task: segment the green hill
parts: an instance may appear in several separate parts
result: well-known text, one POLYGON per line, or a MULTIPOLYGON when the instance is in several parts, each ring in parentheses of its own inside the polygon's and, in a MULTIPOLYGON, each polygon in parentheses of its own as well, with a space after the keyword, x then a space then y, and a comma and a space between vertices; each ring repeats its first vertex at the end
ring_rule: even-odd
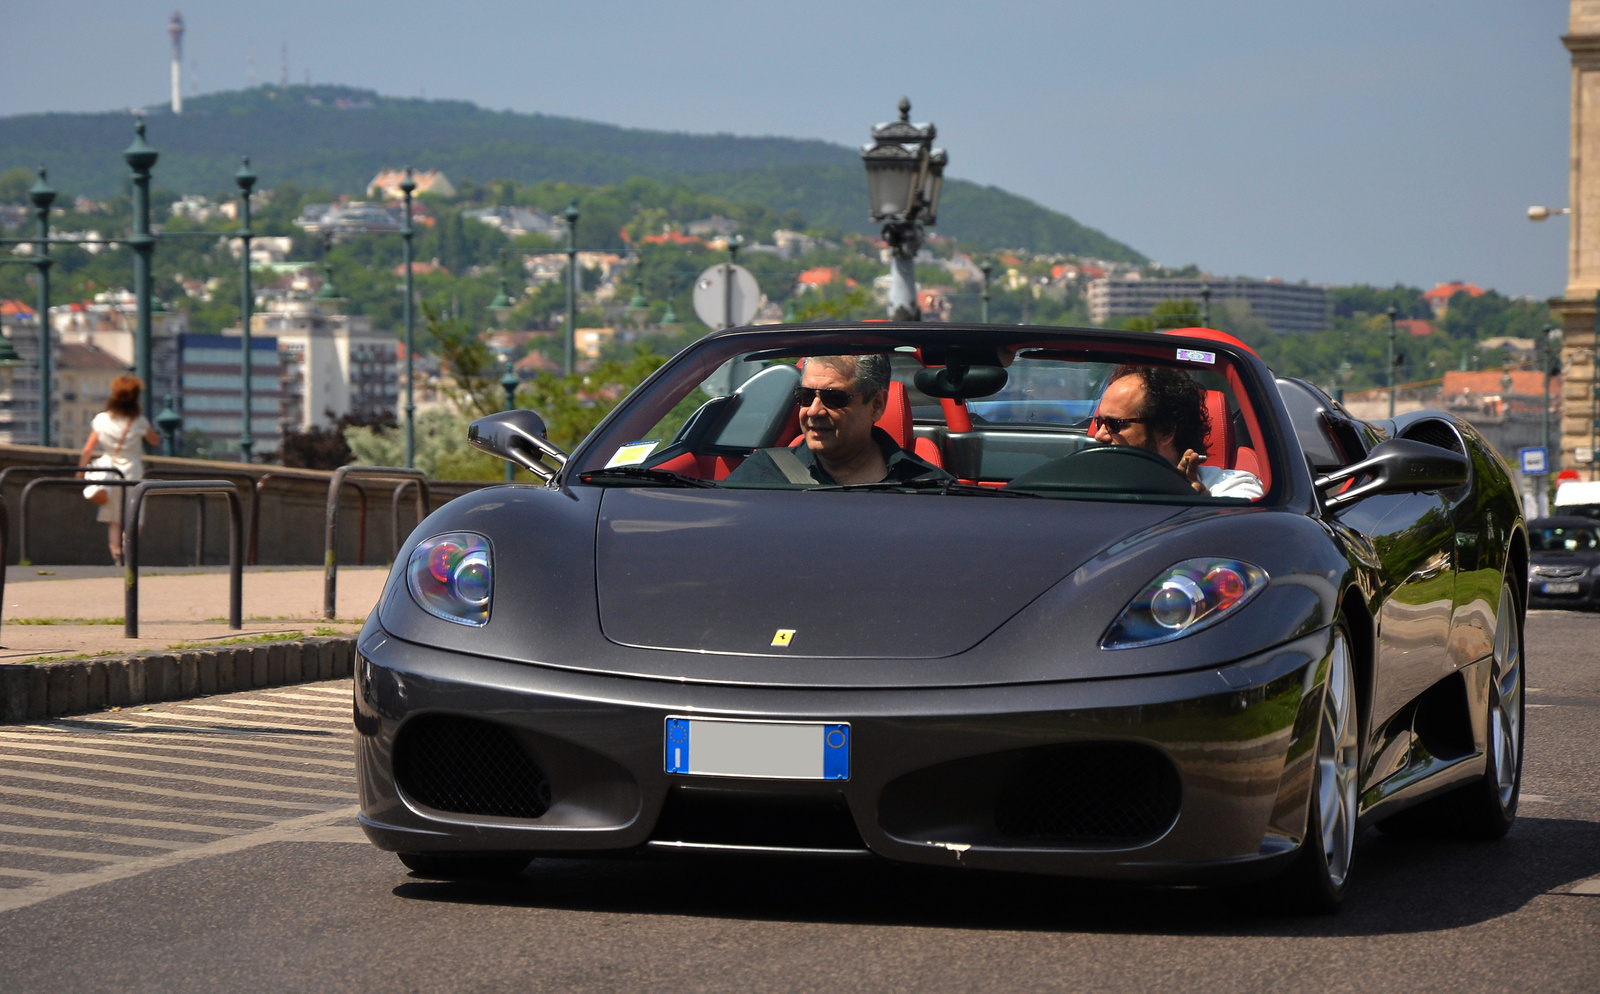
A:
MULTIPOLYGON (((379 169, 407 164, 481 182, 502 177, 528 183, 552 180, 586 184, 616 183, 640 175, 733 199, 762 203, 779 212, 797 208, 812 226, 869 232, 862 169, 853 149, 814 140, 677 133, 627 128, 547 115, 492 111, 466 102, 383 97, 373 92, 334 86, 296 86, 281 90, 265 87, 213 94, 188 101, 181 117, 158 108, 148 118, 148 140, 162 152, 154 174, 156 187, 182 193, 230 192, 239 154, 248 152, 265 188, 286 180, 337 191, 359 192, 379 169)), ((127 172, 119 154, 133 136, 126 112, 84 114, 49 113, 0 118, 0 169, 47 164, 53 185, 70 192, 102 197, 125 190, 127 172)), ((1145 258, 1131 248, 1060 213, 993 187, 947 178, 938 230, 979 248, 1006 246, 1138 262, 1145 258)))

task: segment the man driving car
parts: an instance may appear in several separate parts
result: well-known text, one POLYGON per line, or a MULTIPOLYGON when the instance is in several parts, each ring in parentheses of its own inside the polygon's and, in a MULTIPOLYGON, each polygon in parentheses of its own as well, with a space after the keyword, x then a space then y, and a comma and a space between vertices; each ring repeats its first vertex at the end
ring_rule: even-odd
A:
POLYGON ((1186 476, 1195 491, 1204 495, 1255 499, 1264 495, 1260 479, 1250 472, 1203 465, 1205 442, 1211 427, 1202 388, 1186 371, 1164 367, 1124 365, 1112 373, 1112 381, 1103 394, 1090 430, 1094 438, 1103 444, 1137 446, 1162 456, 1186 476))
POLYGON ((752 483, 845 485, 946 478, 950 475, 900 447, 888 433, 874 424, 885 412, 891 365, 883 355, 810 356, 804 363, 801 382, 795 393, 803 444, 789 449, 758 449, 725 479, 727 484, 752 483))

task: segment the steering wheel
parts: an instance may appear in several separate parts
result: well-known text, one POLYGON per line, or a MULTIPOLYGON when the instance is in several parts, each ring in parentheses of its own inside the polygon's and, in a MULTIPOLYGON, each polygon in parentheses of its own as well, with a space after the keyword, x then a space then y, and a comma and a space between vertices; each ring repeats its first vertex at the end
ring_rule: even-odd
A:
POLYGON ((1192 495, 1196 493, 1186 475, 1161 455, 1139 447, 1128 445, 1095 445, 1045 463, 1015 478, 1005 485, 1006 489, 1065 490, 1165 495, 1192 495))

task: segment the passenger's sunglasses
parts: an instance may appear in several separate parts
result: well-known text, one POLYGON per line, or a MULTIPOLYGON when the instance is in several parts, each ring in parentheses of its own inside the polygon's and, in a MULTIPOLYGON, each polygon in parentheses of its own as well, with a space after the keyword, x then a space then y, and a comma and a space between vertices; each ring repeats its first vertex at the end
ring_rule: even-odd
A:
POLYGON ((1090 434, 1097 434, 1100 427, 1104 427, 1109 433, 1120 434, 1130 425, 1148 423, 1148 419, 1142 417, 1126 418, 1119 418, 1101 415, 1095 415, 1090 424, 1090 434))
POLYGON ((847 407, 851 398, 856 395, 851 391, 835 388, 818 388, 796 387, 794 391, 794 401, 802 409, 809 407, 814 399, 819 397, 824 407, 837 410, 847 407))

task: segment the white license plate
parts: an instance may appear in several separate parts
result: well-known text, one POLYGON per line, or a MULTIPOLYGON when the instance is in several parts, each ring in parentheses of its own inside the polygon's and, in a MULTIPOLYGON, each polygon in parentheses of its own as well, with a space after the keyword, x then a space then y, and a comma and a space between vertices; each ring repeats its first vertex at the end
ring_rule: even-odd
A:
POLYGON ((668 716, 665 729, 665 769, 668 774, 809 780, 849 780, 850 726, 846 723, 764 722, 668 716))
POLYGON ((1581 586, 1576 582, 1546 582, 1541 585, 1541 592, 1545 594, 1575 594, 1579 592, 1581 586))

